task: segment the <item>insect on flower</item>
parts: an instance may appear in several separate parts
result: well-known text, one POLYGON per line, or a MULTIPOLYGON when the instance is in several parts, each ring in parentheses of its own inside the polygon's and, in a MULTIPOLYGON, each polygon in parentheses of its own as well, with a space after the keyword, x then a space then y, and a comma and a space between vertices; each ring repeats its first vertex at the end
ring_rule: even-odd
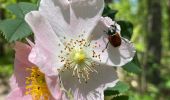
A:
POLYGON ((112 46, 117 47, 121 45, 121 38, 118 32, 117 33, 117 28, 115 24, 114 25, 110 25, 112 26, 108 29, 107 35, 108 33, 108 39, 112 46))
MULTIPOLYGON (((109 87, 113 87, 118 81, 117 74, 113 66, 121 66, 127 63, 132 60, 135 52, 132 43, 126 43, 121 40, 121 44, 119 48, 109 48, 106 53, 101 51, 105 48, 105 36, 103 33, 104 30, 108 30, 114 23, 111 19, 102 17, 102 12, 104 8, 104 0, 41 0, 39 10, 37 11, 32 11, 27 14, 25 18, 26 21, 34 33, 35 37, 35 46, 31 50, 31 52, 28 57, 29 61, 38 66, 41 71, 47 76, 54 76, 54 80, 58 79, 58 75, 60 78, 60 85, 63 91, 63 100, 69 100, 72 98, 75 100, 104 100, 104 93, 103 91, 109 87), (69 90, 69 94, 67 93, 69 90)), ((114 31, 114 27, 112 26, 113 29, 110 29, 111 32, 106 31, 113 34, 107 36, 113 37, 114 31)), ((117 26, 118 30, 116 30, 119 34, 120 29, 117 26)), ((51 92, 51 94, 55 96, 55 93, 51 92)), ((47 86, 50 81, 47 80, 47 86)), ((110 40, 115 40, 114 38, 110 40)), ((48 89, 52 91, 54 90, 48 89)))
POLYGON ((126 43, 126 40, 121 37, 119 32, 117 31, 119 31, 116 25, 116 21, 113 25, 110 25, 110 29, 109 27, 107 31, 104 32, 108 35, 108 41, 104 50, 103 49, 103 53, 105 49, 106 50, 108 46, 109 42, 113 47, 119 47, 121 44, 123 39, 126 43))

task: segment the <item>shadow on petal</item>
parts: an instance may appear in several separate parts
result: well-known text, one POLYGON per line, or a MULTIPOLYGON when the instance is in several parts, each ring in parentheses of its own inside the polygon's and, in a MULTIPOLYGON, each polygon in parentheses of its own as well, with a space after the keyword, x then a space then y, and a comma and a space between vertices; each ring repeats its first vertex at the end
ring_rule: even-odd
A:
POLYGON ((75 14, 76 14, 77 18, 84 18, 82 19, 92 18, 96 16, 100 11, 102 7, 103 9, 103 3, 104 5, 103 0, 100 0, 100 3, 99 0, 83 0, 85 1, 79 0, 72 0, 72 4, 71 4, 75 14))
POLYGON ((82 100, 86 100, 90 98, 103 98, 103 92, 107 87, 111 87, 115 86, 115 85, 117 81, 117 74, 113 67, 104 65, 96 66, 96 70, 99 72, 97 74, 96 72, 90 73, 89 77, 90 79, 86 82, 82 80, 81 83, 80 83, 76 77, 72 77, 72 73, 69 71, 68 71, 61 73, 61 78, 63 85, 66 90, 71 90, 74 96, 74 99, 82 100))

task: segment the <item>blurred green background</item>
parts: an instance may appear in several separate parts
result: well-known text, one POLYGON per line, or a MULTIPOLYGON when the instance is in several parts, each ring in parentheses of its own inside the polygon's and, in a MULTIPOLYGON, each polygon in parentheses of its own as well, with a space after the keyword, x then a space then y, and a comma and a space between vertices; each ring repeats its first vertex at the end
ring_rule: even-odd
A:
MULTIPOLYGON (((122 85, 120 84, 118 89, 122 88, 120 94, 116 94, 116 96, 123 95, 121 98, 115 98, 112 100, 170 100, 170 0, 105 0, 110 10, 118 11, 115 18, 116 21, 121 20, 125 20, 133 24, 133 34, 131 40, 135 45, 137 52, 138 63, 141 65, 138 67, 132 67, 136 65, 130 64, 123 67, 126 69, 126 66, 131 67, 130 71, 118 69, 119 76, 121 81, 125 82, 128 86, 122 85)), ((5 38, 3 34, 0 34, 0 100, 4 100, 4 96, 8 93, 10 89, 8 80, 13 72, 13 62, 14 56, 13 43, 9 43, 5 38)), ((5 8, 9 5, 14 4, 18 2, 29 2, 37 4, 37 0, 0 0, 0 21, 10 18, 14 18, 14 16, 5 8)), ((107 96, 104 98, 108 100, 115 95, 112 96, 107 96)), ((9 25, 9 29, 11 28, 9 25)))

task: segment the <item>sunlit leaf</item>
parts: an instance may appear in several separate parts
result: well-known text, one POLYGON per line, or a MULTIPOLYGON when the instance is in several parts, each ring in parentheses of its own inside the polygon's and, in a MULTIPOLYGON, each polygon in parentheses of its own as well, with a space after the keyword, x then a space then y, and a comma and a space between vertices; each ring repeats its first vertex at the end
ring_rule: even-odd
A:
POLYGON ((104 95, 107 96, 111 96, 116 95, 116 96, 120 94, 121 93, 122 93, 126 92, 129 88, 129 86, 123 82, 119 81, 116 85, 116 86, 111 88, 107 88, 107 90, 105 90, 104 95))
POLYGON ((120 93, 126 92, 129 88, 129 86, 123 82, 119 81, 116 85, 116 86, 111 89, 121 92, 120 93))
POLYGON ((23 39, 22 38, 27 36, 31 34, 32 31, 31 30, 28 25, 27 25, 23 19, 14 19, 16 20, 12 19, 8 19, 3 21, 0 23, 0 29, 3 33, 3 34, 8 41, 11 42, 15 41, 19 39, 23 39))
POLYGON ((29 12, 37 9, 37 6, 35 4, 22 2, 21 3, 9 5, 7 8, 9 11, 17 16, 17 18, 19 18, 23 19, 25 17, 25 13, 26 14, 29 12))
POLYGON ((9 42, 11 42, 24 38, 32 33, 31 29, 30 28, 27 24, 24 19, 25 15, 26 14, 31 11, 34 10, 38 9, 37 8, 37 6, 33 4, 29 3, 20 3, 16 4, 13 4, 8 6, 7 9, 17 17, 14 19, 7 19, 0 22, 0 29, 5 37, 9 42))

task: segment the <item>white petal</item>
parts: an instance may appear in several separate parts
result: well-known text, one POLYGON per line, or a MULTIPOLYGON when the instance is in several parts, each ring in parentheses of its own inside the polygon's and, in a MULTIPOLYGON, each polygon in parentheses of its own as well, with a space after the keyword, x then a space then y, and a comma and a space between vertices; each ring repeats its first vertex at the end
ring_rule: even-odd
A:
POLYGON ((79 83, 78 79, 74 77, 72 77, 72 74, 68 71, 69 72, 64 72, 61 74, 61 78, 64 88, 67 90, 71 89, 72 92, 74 96, 74 100, 104 100, 104 91, 107 87, 111 87, 115 86, 116 82, 118 81, 117 79, 117 75, 113 67, 104 65, 99 65, 101 66, 96 66, 96 71, 97 69, 98 73, 92 73, 89 75, 90 79, 89 79, 86 84, 83 80, 82 83, 79 83))
POLYGON ((33 63, 39 66, 42 72, 48 72, 49 75, 50 73, 46 70, 48 69, 52 70, 50 72, 56 67, 61 67, 62 65, 58 59, 58 56, 61 50, 62 49, 64 48, 63 44, 62 44, 57 36, 54 32, 50 25, 49 25, 48 21, 45 20, 39 13, 35 11, 28 13, 25 18, 26 21, 29 25, 35 34, 35 45, 32 50, 29 57, 29 60, 33 63), (59 64, 56 66, 57 62, 59 64), (52 63, 47 63, 47 62, 51 62, 52 63), (61 66, 59 65, 60 63, 61 65, 61 66))
POLYGON ((100 46, 100 47, 98 46, 97 48, 93 48, 93 50, 97 53, 95 54, 100 54, 101 61, 98 60, 100 59, 91 58, 94 60, 98 62, 106 64, 104 63, 108 62, 109 56, 107 55, 109 55, 106 49, 105 52, 101 52, 106 48, 106 46, 108 42, 108 38, 107 40, 108 35, 105 33, 108 29, 110 26, 108 26, 112 23, 106 20, 104 19, 106 18, 101 17, 101 19, 98 23, 94 29, 92 33, 91 38, 89 38, 92 44, 98 43, 100 46), (105 24, 108 23, 110 24, 105 24))
POLYGON ((42 15, 43 16, 48 20, 54 31, 58 36, 66 36, 70 35, 68 33, 69 32, 68 28, 68 24, 67 21, 70 20, 70 6, 68 0, 41 0, 40 4, 39 11, 42 15), (68 34, 69 35, 65 35, 67 34, 68 34))
POLYGON ((122 66, 129 62, 133 59, 134 56, 136 51, 135 52, 135 48, 134 46, 131 42, 126 39, 122 39, 122 43, 121 43, 120 47, 114 47, 111 45, 109 45, 108 50, 107 49, 109 56, 109 61, 107 63, 112 65, 115 66, 122 66))
MULTIPOLYGON (((48 88, 50 92, 53 97, 54 98, 56 98, 53 100, 61 100, 62 95, 62 91, 60 89, 58 76, 49 76, 51 77, 45 76, 46 81, 48 86, 48 88)), ((50 100, 51 100, 51 99, 50 98, 50 100)))
MULTIPOLYGON (((100 39, 95 40, 91 40, 91 44, 93 44, 97 43, 94 49, 93 47, 91 50, 92 51, 94 50, 96 55, 100 55, 100 60, 97 56, 97 58, 92 56, 90 56, 91 58, 92 59, 97 62, 99 63, 103 63, 104 65, 108 60, 108 56, 109 58, 107 50, 105 50, 107 44, 107 40, 106 36, 108 35, 102 35, 104 36, 95 37, 100 39)), ((89 52, 87 53, 90 55, 93 55, 93 52, 89 52)))
POLYGON ((72 0, 71 3, 71 10, 74 10, 72 11, 71 12, 71 16, 73 24, 71 28, 71 29, 75 29, 77 30, 72 30, 72 33, 78 34, 84 32, 86 33, 86 36, 89 36, 89 33, 90 35, 93 29, 96 25, 100 19, 101 15, 103 11, 104 5, 104 0, 72 0))
POLYGON ((117 30, 117 34, 118 32, 121 36, 120 32, 121 32, 120 24, 119 26, 116 22, 115 24, 115 21, 114 22, 111 18, 107 17, 101 17, 100 20, 95 27, 92 32, 92 36, 91 40, 97 40, 102 37, 107 37, 108 36, 107 33, 106 33, 111 26, 112 25, 116 24, 114 25, 116 25, 117 29, 116 32, 117 30))
POLYGON ((103 37, 101 37, 101 38, 97 40, 93 40, 92 42, 96 42, 96 41, 101 44, 100 48, 97 48, 93 49, 97 52, 95 53, 100 53, 100 56, 101 60, 100 58, 101 61, 100 61, 97 59, 91 58, 94 60, 100 63, 106 64, 112 66, 122 66, 129 62, 133 59, 134 56, 136 51, 135 52, 135 48, 133 44, 128 40, 124 38, 123 38, 120 46, 118 47, 113 47, 109 42, 107 49, 103 52, 101 54, 100 52, 105 49, 108 42, 108 39, 103 37))
POLYGON ((55 53, 61 49, 58 48, 60 48, 63 46, 61 42, 60 43, 59 39, 54 32, 50 25, 43 17, 44 16, 41 16, 39 12, 34 11, 29 13, 28 13, 25 18, 26 21, 29 25, 35 34, 35 43, 37 43, 37 42, 41 44, 42 46, 47 47, 49 48, 46 48, 47 50, 55 55, 58 55, 55 53), (59 43, 62 46, 60 47, 58 47, 58 46, 59 43))
POLYGON ((77 36, 81 33, 85 32, 86 34, 84 35, 88 36, 97 23, 100 18, 101 15, 104 7, 104 1, 102 0, 71 0, 69 1, 65 0, 61 1, 63 0, 56 1, 58 0, 42 0, 40 6, 39 10, 42 15, 47 19, 57 35, 60 36, 69 36, 73 37, 77 36))

